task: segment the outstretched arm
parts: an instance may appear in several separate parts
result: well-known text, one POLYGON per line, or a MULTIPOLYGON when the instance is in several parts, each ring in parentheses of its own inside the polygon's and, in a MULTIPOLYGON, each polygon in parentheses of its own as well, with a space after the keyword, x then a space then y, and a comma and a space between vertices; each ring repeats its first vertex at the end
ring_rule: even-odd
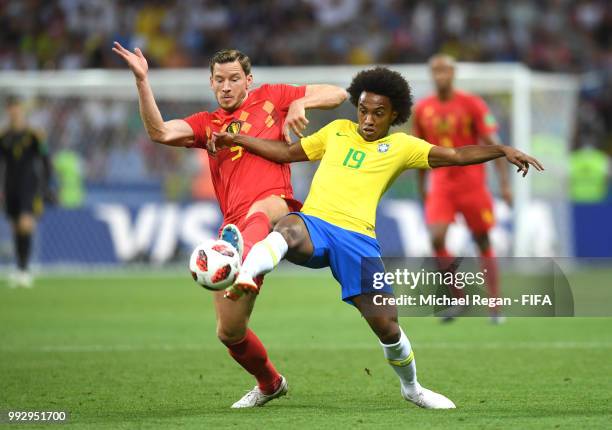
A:
POLYGON ((140 114, 145 128, 151 140, 163 144, 174 146, 188 146, 192 144, 194 139, 194 134, 192 129, 186 121, 180 119, 176 120, 164 121, 155 101, 153 93, 147 77, 148 67, 147 61, 139 48, 135 48, 134 54, 115 41, 112 51, 124 59, 134 74, 139 97, 140 114))
POLYGON ((316 108, 321 109, 331 109, 337 107, 347 99, 348 95, 345 89, 332 85, 320 84, 314 85, 307 85, 304 97, 293 101, 289 107, 283 128, 283 133, 287 143, 291 142, 290 130, 300 138, 304 137, 302 133, 309 122, 306 116, 306 109, 316 108))
POLYGON ((226 147, 230 147, 235 145, 240 146, 252 153, 272 161, 279 163, 286 163, 309 160, 303 149, 300 141, 295 142, 288 144, 282 141, 277 141, 257 138, 240 134, 235 134, 223 132, 219 133, 213 133, 212 146, 213 151, 226 147))
POLYGON ((540 162, 536 159, 520 151, 508 146, 500 145, 489 145, 485 146, 477 145, 471 145, 455 148, 450 148, 437 146, 433 146, 430 151, 428 160, 430 167, 458 166, 462 166, 482 163, 499 158, 504 157, 511 163, 518 167, 517 172, 523 172, 523 177, 528 173, 530 165, 539 171, 543 171, 544 169, 540 162))

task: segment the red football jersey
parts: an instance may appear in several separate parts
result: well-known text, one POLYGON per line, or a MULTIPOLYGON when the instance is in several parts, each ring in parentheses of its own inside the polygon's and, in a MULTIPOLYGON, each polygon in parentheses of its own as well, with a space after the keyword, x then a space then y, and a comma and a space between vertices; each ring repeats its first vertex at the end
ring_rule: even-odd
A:
MULTIPOLYGON (((442 101, 435 95, 426 98, 418 102, 414 110, 413 133, 417 136, 435 145, 450 147, 457 147, 469 145, 478 145, 480 137, 489 135, 497 131, 497 124, 486 104, 480 97, 461 91, 455 90, 450 100, 442 101)), ((434 169, 431 173, 430 191, 434 192, 440 189, 464 189, 484 186, 486 180, 484 164, 477 165, 444 167, 434 169)))
MULTIPOLYGON (((270 195, 280 195, 289 199, 293 198, 289 164, 279 164, 250 153, 239 146, 218 150, 216 154, 209 154, 210 168, 215 193, 224 217, 224 224, 237 222, 246 215, 250 207, 255 201, 270 195)), ((275 140, 283 140, 282 128, 289 106, 294 100, 304 97, 306 87, 281 84, 271 85, 266 84, 250 92, 240 107, 231 113, 220 108, 213 112, 199 112, 184 119, 193 129, 195 140, 192 147, 205 149, 207 141, 215 131, 226 131, 275 140)))

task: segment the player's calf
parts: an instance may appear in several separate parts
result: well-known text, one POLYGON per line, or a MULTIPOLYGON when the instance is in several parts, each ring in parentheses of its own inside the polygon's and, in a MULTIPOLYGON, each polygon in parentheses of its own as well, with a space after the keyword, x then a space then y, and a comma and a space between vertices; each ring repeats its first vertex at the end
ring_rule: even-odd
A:
POLYGON ((455 407, 454 403, 445 397, 421 386, 417 380, 416 361, 410 342, 398 323, 397 316, 397 309, 393 306, 375 306, 369 295, 360 295, 353 298, 353 301, 379 339, 385 358, 400 380, 401 394, 407 400, 422 408, 435 409, 447 409, 455 407))
POLYGON ((388 362, 400 379, 400 390, 403 397, 408 401, 420 407, 428 409, 450 409, 455 408, 455 404, 445 396, 422 387, 417 380, 416 373, 416 363, 414 353, 407 337, 400 328, 400 337, 398 341, 392 344, 385 344, 381 342, 384 354, 388 362))

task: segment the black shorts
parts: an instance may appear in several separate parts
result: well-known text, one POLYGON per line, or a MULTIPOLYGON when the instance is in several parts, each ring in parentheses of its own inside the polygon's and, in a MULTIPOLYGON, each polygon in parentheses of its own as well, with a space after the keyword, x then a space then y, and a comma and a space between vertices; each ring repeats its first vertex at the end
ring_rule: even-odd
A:
POLYGON ((43 198, 34 190, 22 189, 20 190, 14 190, 8 191, 5 195, 5 210, 9 219, 16 220, 21 214, 31 214, 37 216, 43 213, 43 198))

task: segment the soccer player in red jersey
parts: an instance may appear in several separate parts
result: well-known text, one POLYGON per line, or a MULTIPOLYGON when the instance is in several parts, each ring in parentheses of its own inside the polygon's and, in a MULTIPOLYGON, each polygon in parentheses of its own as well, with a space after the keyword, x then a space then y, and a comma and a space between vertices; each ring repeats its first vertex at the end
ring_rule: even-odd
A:
MULTIPOLYGON (((215 151, 210 142, 213 132, 231 132, 275 140, 284 139, 290 141, 290 130, 300 137, 308 122, 305 110, 311 108, 332 108, 341 104, 348 96, 344 89, 329 85, 292 86, 283 84, 271 85, 265 84, 254 90, 250 90, 253 80, 249 57, 236 50, 222 50, 210 59, 210 84, 219 106, 214 112, 198 112, 186 118, 164 121, 157 106, 147 77, 148 67, 146 59, 138 48, 131 52, 115 42, 113 51, 124 59, 134 74, 138 91, 141 117, 149 137, 156 142, 172 146, 208 149, 213 186, 223 215, 223 232, 228 225, 236 224, 244 239, 242 258, 246 257, 252 245, 264 239, 274 224, 291 210, 298 210, 302 204, 293 200, 289 165, 272 162, 246 151, 240 145, 215 151)), ((231 356, 257 380, 257 386, 231 407, 239 408, 260 406, 271 400, 287 393, 287 383, 272 364, 262 343, 248 326, 256 295, 245 295, 236 301, 224 299, 224 292, 216 292, 214 299, 217 318, 217 336, 227 347, 231 356)))
MULTIPOLYGON (((449 226, 454 220, 456 212, 462 214, 479 249, 482 259, 482 266, 486 271, 486 283, 491 297, 499 296, 497 264, 494 259, 495 255, 490 242, 489 231, 494 225, 493 201, 486 184, 485 166, 480 164, 461 167, 445 167, 432 171, 428 191, 425 191, 425 170, 419 171, 419 188, 425 204, 425 218, 430 230, 434 252, 437 258, 448 260, 452 257, 445 247, 445 238, 449 226)), ((445 147, 459 147, 482 143, 486 145, 501 144, 497 135, 497 124, 484 101, 480 97, 454 88, 455 60, 447 55, 439 54, 432 57, 429 62, 430 69, 437 93, 419 101, 414 110, 413 134, 433 144, 445 147)), ((502 197, 508 204, 512 204, 512 195, 505 164, 497 160, 502 197)), ((492 315, 492 322, 497 323, 503 321, 495 308, 492 315)), ((461 294, 457 289, 455 293, 461 294)))

